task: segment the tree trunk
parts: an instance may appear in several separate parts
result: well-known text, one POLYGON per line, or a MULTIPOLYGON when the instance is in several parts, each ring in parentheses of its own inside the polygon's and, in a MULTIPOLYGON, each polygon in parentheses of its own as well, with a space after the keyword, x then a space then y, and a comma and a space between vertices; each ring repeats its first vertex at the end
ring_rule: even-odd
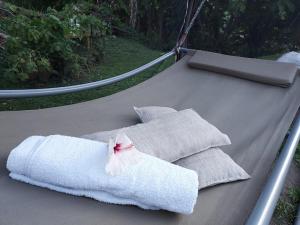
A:
POLYGON ((147 29, 146 34, 149 35, 151 34, 152 28, 152 8, 149 8, 147 14, 147 29))
POLYGON ((137 0, 130 0, 130 25, 133 29, 134 28, 136 27, 137 17, 138 6, 137 5, 137 0))
POLYGON ((4 33, 0 33, 0 48, 3 49, 4 49, 4 45, 8 36, 5 34, 4 33))
POLYGON ((158 20, 159 26, 159 37, 161 43, 163 40, 163 26, 164 22, 163 24, 164 20, 164 11, 163 7, 160 7, 159 10, 159 17, 158 15, 159 22, 158 20))

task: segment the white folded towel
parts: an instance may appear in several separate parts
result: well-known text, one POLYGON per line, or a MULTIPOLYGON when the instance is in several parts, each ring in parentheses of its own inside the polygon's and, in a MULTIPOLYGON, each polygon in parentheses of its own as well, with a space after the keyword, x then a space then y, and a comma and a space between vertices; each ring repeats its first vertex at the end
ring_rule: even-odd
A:
POLYGON ((183 168, 146 154, 141 153, 142 159, 141 161, 129 167, 119 175, 112 176, 105 172, 105 168, 108 157, 108 151, 107 144, 99 142, 77 138, 57 135, 47 136, 33 136, 26 139, 11 152, 8 158, 7 167, 10 172, 10 176, 14 179, 53 190, 70 194, 89 197, 101 201, 109 203, 136 205, 145 209, 163 209, 180 213, 187 214, 192 213, 198 194, 198 182, 197 175, 194 171, 183 168))

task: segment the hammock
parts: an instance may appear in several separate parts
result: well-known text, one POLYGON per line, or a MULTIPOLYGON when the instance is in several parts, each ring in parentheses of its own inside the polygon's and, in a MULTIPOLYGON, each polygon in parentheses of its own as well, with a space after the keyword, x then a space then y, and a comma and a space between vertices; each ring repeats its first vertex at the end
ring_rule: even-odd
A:
MULTIPOLYGON (((220 225, 245 224, 259 197, 267 180, 277 153, 294 118, 300 105, 300 77, 296 76, 293 84, 287 88, 256 82, 209 71, 192 68, 187 63, 195 51, 189 50, 187 55, 167 69, 148 80, 138 85, 107 97, 73 105, 45 109, 9 112, 0 112, 0 138, 1 142, 0 157, 0 225, 31 225, 46 224, 53 225, 64 224, 68 225, 113 224, 131 225, 135 224, 152 225, 158 224, 171 225, 195 224, 199 225, 216 224, 220 225), (142 210, 135 207, 111 205, 97 202, 84 198, 74 197, 28 185, 11 180, 5 167, 6 160, 10 150, 26 137, 36 134, 45 135, 58 133, 66 135, 77 136, 96 131, 114 129, 134 124, 138 122, 136 117, 132 110, 133 105, 141 106, 148 105, 168 106, 177 109, 193 108, 202 116, 229 135, 233 144, 223 149, 228 154, 253 177, 249 181, 226 184, 206 189, 200 191, 198 200, 193 214, 189 216, 181 216, 162 211, 155 212, 142 210)), ((298 118, 282 153, 289 154, 278 159, 284 162, 290 161, 300 136, 300 121, 298 118)), ((287 168, 280 167, 281 177, 287 168)))
MULTIPOLYGON (((285 88, 238 78, 241 74, 233 69, 226 68, 229 64, 224 62, 222 56, 214 59, 224 65, 215 70, 194 69, 188 66, 188 62, 195 50, 181 48, 186 42, 187 35, 206 0, 199 1, 198 8, 195 0, 187 0, 187 7, 184 20, 174 49, 155 60, 132 71, 105 80, 65 87, 24 90, 0 90, 0 98, 32 97, 70 93, 108 85, 135 75, 152 66, 176 54, 178 62, 154 77, 138 85, 107 97, 73 105, 46 109, 9 112, 0 112, 0 225, 7 225, 83 225, 113 225, 155 225, 159 224, 170 225, 243 225, 264 225, 269 224, 300 137, 300 116, 296 114, 300 105, 300 77, 296 76, 292 86, 285 88), (188 216, 177 215, 164 211, 145 211, 135 207, 110 205, 59 193, 17 182, 8 178, 8 172, 5 167, 7 157, 11 149, 28 136, 37 134, 41 135, 60 134, 75 136, 102 130, 115 129, 137 123, 137 119, 132 110, 132 105, 141 106, 151 105, 172 107, 178 110, 188 108, 194 108, 198 113, 230 136, 233 144, 223 149, 227 153, 251 175, 252 179, 244 182, 231 183, 201 190, 194 213, 188 216), (273 163, 292 122, 293 124, 283 148, 275 164, 273 163), (223 75, 224 70, 232 76, 223 75)), ((253 69, 252 59, 239 58, 244 67, 243 76, 253 69)), ((274 71, 275 66, 268 68, 274 71)), ((224 55, 224 60, 229 58, 224 55)))

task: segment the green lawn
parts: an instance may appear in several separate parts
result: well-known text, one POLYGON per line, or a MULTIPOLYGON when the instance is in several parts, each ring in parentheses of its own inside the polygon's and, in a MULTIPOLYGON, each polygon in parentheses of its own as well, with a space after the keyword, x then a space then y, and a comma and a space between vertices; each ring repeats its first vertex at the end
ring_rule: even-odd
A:
POLYGON ((282 54, 280 53, 277 54, 269 55, 261 57, 259 58, 263 59, 270 60, 275 60, 279 58, 282 54))
MULTIPOLYGON (((79 81, 83 83, 93 81, 100 80, 126 72, 144 64, 162 55, 163 52, 152 50, 135 41, 122 38, 110 38, 106 44, 105 52, 103 60, 100 64, 87 73, 85 77, 79 81)), ((137 76, 122 81, 112 85, 92 90, 72 94, 68 94, 49 97, 30 98, 14 100, 0 100, 0 111, 7 110, 20 110, 44 108, 72 104, 98 98, 109 95, 137 84, 149 78, 170 65, 171 65, 174 59, 169 59, 162 63, 151 68, 137 76)), ((0 81, 0 88, 21 88, 25 85, 16 87, 11 84, 5 83, 0 81)), ((74 80, 71 84, 78 83, 74 80)))
POLYGON ((287 193, 281 196, 280 200, 278 201, 277 206, 275 212, 275 224, 282 225, 290 225, 294 224, 295 217, 297 214, 298 205, 300 202, 300 188, 295 187, 292 187, 288 188, 287 193))

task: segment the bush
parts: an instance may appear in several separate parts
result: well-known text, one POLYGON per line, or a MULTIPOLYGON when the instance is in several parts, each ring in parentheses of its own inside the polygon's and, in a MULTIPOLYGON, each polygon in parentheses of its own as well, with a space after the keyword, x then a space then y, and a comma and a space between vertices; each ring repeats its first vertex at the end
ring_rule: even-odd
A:
POLYGON ((77 5, 73 4, 68 4, 60 12, 49 7, 45 13, 27 12, 26 15, 21 14, 14 16, 2 19, 1 27, 8 35, 4 48, 4 54, 7 58, 3 63, 5 78, 11 81, 23 81, 34 80, 47 81, 50 76, 54 74, 62 79, 67 76, 78 77, 83 66, 88 60, 77 51, 79 47, 90 49, 96 45, 98 54, 101 54, 101 46, 99 42, 103 42, 104 38, 109 32, 109 25, 98 17, 90 14, 92 9, 90 5, 86 4, 77 5), (101 39, 94 46, 93 44, 94 38, 101 39))

